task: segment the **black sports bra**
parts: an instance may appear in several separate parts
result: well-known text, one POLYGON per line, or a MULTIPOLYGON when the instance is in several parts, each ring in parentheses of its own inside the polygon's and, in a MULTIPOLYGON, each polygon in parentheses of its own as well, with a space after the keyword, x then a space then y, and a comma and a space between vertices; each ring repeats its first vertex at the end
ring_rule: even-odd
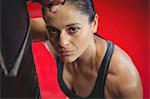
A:
POLYGON ((61 58, 57 57, 57 62, 58 74, 58 78, 59 84, 61 88, 67 97, 68 96, 70 98, 75 99, 73 98, 78 99, 91 99, 95 98, 102 99, 104 98, 104 90, 105 82, 106 78, 109 65, 111 58, 113 53, 114 47, 113 43, 111 41, 107 41, 107 50, 103 59, 99 70, 97 79, 95 84, 93 90, 89 96, 85 97, 81 97, 77 95, 71 90, 67 87, 62 77, 63 70, 64 64, 60 59, 61 58))

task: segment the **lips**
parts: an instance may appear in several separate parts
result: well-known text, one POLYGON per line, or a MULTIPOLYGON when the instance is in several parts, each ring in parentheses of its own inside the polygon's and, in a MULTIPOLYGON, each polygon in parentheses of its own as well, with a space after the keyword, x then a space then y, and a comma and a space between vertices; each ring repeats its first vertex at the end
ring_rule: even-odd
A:
POLYGON ((73 54, 74 52, 74 50, 71 50, 67 51, 58 51, 58 53, 62 56, 69 56, 73 54))

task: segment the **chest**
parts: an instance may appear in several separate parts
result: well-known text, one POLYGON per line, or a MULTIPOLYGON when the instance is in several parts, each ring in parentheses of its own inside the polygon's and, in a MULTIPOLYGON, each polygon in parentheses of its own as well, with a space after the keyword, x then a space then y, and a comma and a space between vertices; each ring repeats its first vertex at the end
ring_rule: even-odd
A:
POLYGON ((62 77, 65 83, 65 85, 77 95, 82 97, 86 97, 90 95, 93 91, 95 88, 97 84, 97 80, 98 74, 97 72, 91 72, 93 71, 89 72, 85 73, 86 74, 81 73, 73 74, 69 72, 64 68, 63 74, 62 77))

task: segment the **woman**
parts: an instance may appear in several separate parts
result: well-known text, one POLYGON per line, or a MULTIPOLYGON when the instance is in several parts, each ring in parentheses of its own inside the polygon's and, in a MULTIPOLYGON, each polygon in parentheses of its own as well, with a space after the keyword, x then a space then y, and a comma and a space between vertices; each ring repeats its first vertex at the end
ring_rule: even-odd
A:
POLYGON ((61 88, 66 95, 70 98, 111 98, 130 98, 132 99, 137 98, 142 99, 142 87, 140 77, 138 72, 134 64, 131 59, 126 52, 116 45, 115 45, 110 41, 104 39, 96 34, 98 25, 98 16, 95 12, 92 1, 90 0, 66 0, 62 8, 58 12, 54 13, 49 12, 48 8, 43 7, 43 16, 46 23, 47 33, 49 37, 52 47, 49 48, 51 52, 56 60, 58 69, 58 80, 61 88))

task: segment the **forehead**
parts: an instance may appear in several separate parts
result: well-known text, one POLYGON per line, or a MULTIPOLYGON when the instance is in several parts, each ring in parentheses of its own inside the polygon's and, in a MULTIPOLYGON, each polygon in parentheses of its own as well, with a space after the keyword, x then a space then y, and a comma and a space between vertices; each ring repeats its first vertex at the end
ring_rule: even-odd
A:
POLYGON ((61 9, 61 10, 56 13, 52 13, 48 11, 45 15, 44 17, 46 22, 46 24, 50 24, 59 25, 57 24, 61 25, 59 24, 63 25, 61 24, 66 25, 72 23, 82 23, 80 24, 87 22, 88 22, 88 16, 84 14, 73 5, 65 4, 61 9))

